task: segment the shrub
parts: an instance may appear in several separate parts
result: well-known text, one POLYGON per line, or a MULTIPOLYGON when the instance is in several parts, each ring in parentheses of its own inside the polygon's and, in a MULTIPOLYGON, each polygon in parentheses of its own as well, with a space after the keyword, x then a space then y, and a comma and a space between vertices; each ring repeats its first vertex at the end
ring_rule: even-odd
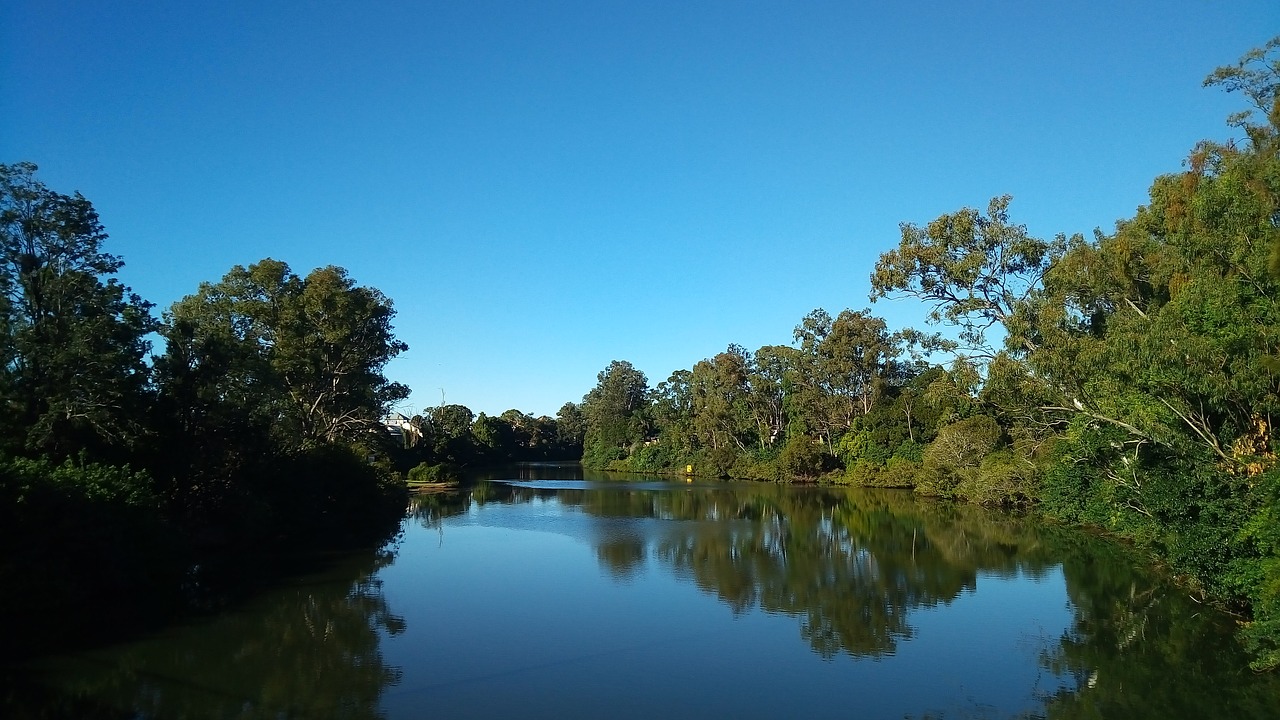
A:
POLYGON ((430 484, 450 482, 456 482, 456 472, 452 467, 444 463, 434 465, 423 462, 408 471, 407 479, 410 484, 430 484))
POLYGON ((825 463, 821 446, 802 434, 789 435, 779 455, 778 461, 779 469, 786 478, 802 478, 807 479, 817 477, 823 473, 825 463))

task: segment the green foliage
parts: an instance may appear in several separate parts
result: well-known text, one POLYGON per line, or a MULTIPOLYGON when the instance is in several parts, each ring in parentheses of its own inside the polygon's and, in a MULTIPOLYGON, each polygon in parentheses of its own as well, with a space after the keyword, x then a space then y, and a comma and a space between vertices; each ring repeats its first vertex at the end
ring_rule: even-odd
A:
POLYGON ((660 440, 652 442, 647 442, 628 458, 627 465, 628 469, 638 472, 660 472, 677 468, 689 463, 685 462, 686 458, 674 444, 660 440))
POLYGON ((394 314, 390 301, 377 290, 356 286, 343 269, 332 266, 315 270, 302 279, 283 262, 266 259, 247 268, 236 266, 217 284, 203 283, 198 292, 174 304, 165 333, 169 348, 158 364, 166 387, 183 393, 175 402, 185 407, 216 403, 234 408, 234 414, 267 425, 282 448, 301 449, 326 443, 362 441, 376 427, 390 404, 407 396, 407 388, 384 378, 382 368, 408 346, 394 338, 390 322, 394 314))
POLYGON ((793 479, 811 479, 822 475, 828 468, 828 461, 820 443, 804 434, 789 434, 778 458, 778 465, 783 477, 793 479))
POLYGON ((585 396, 580 406, 586 422, 583 461, 588 467, 608 467, 611 463, 625 459, 630 451, 645 439, 647 432, 648 381, 644 374, 625 361, 614 361, 598 374, 598 385, 585 396))
POLYGON ((1273 467, 1254 488, 1258 501, 1253 512, 1243 525, 1236 539, 1246 551, 1232 561, 1227 580, 1239 593, 1249 599, 1253 617, 1244 630, 1244 637, 1255 657, 1253 663, 1254 669, 1261 670, 1280 666, 1280 469, 1273 467))
POLYGON ((168 522, 151 476, 125 467, 70 460, 60 462, 20 459, 0 459, 0 579, 0 615, 27 620, 10 628, 8 640, 19 650, 30 649, 29 642, 58 642, 69 629, 83 629, 69 613, 82 613, 93 607, 97 630, 136 623, 148 613, 172 601, 182 570, 182 534, 168 522), (30 637, 26 629, 33 624, 40 627, 39 637, 30 637))
POLYGON ((456 482, 456 470, 448 465, 434 465, 424 462, 410 469, 407 474, 407 480, 410 485, 437 484, 437 483, 456 482))
POLYGON ((728 474, 732 477, 741 479, 768 482, 776 482, 789 480, 778 459, 782 451, 766 450, 758 450, 738 456, 728 474))
POLYGON ((156 607, 176 605, 188 571, 216 549, 247 550, 385 539, 404 511, 404 488, 368 458, 386 456, 381 418, 388 403, 404 397, 407 389, 382 377, 383 365, 406 347, 390 334, 391 302, 375 290, 357 287, 340 268, 322 268, 300 279, 282 263, 268 260, 233 272, 175 305, 162 328, 150 315, 151 306, 112 277, 124 263, 102 249, 107 236, 87 199, 53 192, 36 179, 34 164, 0 165, 0 407, 0 450, 19 457, 0 460, 0 607, 6 617, 57 618, 48 624, 79 633, 89 631, 83 618, 107 627, 130 623, 156 607), (160 329, 168 343, 166 353, 149 368, 147 336, 160 329))
POLYGON ((954 471, 977 467, 986 456, 995 450, 1000 441, 1002 431, 995 419, 987 415, 979 415, 947 425, 940 429, 935 439, 923 454, 924 462, 933 467, 954 471))
POLYGON ((35 178, 36 166, 29 163, 0 166, 0 361, 0 403, 7 411, 0 415, 0 442, 17 452, 40 453, 64 459, 88 450, 99 457, 121 457, 145 431, 144 409, 148 400, 149 373, 145 360, 150 347, 145 337, 158 328, 148 304, 112 277, 123 265, 120 259, 103 251, 106 234, 91 203, 79 194, 68 196, 52 191, 35 178))
POLYGON ((916 463, 921 463, 923 460, 924 445, 918 442, 911 440, 904 440, 893 452, 892 456, 888 459, 891 461, 895 459, 916 463))
POLYGON ((899 249, 882 254, 871 277, 872 300, 894 296, 918 297, 932 305, 930 320, 959 326, 961 341, 970 348, 990 356, 992 352, 985 336, 988 329, 1012 316, 1018 307, 1039 285, 1050 264, 1066 249, 1067 241, 1063 236, 1048 242, 1028 236, 1025 226, 1010 223, 1007 210, 1012 197, 1007 196, 992 198, 985 216, 971 207, 942 216, 923 227, 907 223, 901 225, 902 237, 899 249))

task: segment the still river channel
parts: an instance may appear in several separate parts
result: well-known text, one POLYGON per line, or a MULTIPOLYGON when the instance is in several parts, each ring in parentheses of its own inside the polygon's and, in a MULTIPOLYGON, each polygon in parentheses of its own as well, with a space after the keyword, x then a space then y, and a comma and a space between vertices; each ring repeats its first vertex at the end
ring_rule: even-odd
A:
POLYGON ((573 465, 528 465, 494 474, 463 493, 416 497, 397 540, 383 549, 346 556, 322 573, 292 579, 233 610, 119 646, 45 659, 32 671, 66 706, 124 718, 1010 718, 1280 718, 1280 676, 1252 674, 1231 636, 1232 622, 1143 567, 1128 551, 1077 531, 973 507, 922 501, 905 492, 594 476, 573 465))

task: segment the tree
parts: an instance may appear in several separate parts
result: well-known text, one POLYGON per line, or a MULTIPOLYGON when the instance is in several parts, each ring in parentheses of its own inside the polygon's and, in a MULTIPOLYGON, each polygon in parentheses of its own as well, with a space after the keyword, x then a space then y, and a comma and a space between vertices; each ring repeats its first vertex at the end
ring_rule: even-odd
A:
POLYGON ((762 448, 773 447, 786 430, 788 420, 787 401, 794 378, 795 369, 799 353, 794 347, 776 346, 762 346, 756 351, 752 365, 753 371, 749 378, 749 403, 756 426, 759 441, 762 448))
POLYGON ((85 449, 103 450, 127 446, 142 433, 143 408, 149 391, 149 373, 145 360, 151 347, 145 337, 157 328, 148 304, 113 277, 124 263, 101 248, 107 236, 91 203, 78 193, 68 196, 52 191, 34 177, 38 167, 30 163, 0 166, 0 337, 0 347, 0 401, 10 409, 4 414, 4 441, 28 452, 48 453, 64 457, 85 449))
POLYGON ((844 310, 834 320, 825 310, 817 309, 808 314, 794 332, 794 337, 801 345, 802 370, 800 374, 801 394, 811 411, 815 429, 820 429, 830 449, 836 438, 852 426, 854 419, 870 413, 887 379, 898 374, 897 359, 902 354, 902 335, 888 333, 886 322, 866 310, 856 311, 844 310))
POLYGON ((562 451, 572 454, 576 451, 580 457, 583 446, 586 429, 586 421, 581 408, 577 403, 567 402, 558 410, 556 418, 556 441, 562 451))
POLYGON ((171 309, 165 334, 169 344, 165 366, 171 379, 199 377, 205 386, 197 390, 207 401, 228 403, 269 421, 283 447, 311 447, 321 444, 362 441, 379 423, 390 404, 407 396, 407 388, 384 377, 384 365, 408 347, 394 337, 390 321, 394 314, 390 300, 377 290, 357 286, 340 267, 325 267, 300 278, 283 262, 267 259, 246 268, 236 265, 218 284, 203 283, 198 292, 179 301, 171 309))
POLYGON ((912 296, 931 303, 930 320, 959 326, 959 340, 982 357, 993 358, 994 352, 985 335, 992 326, 1005 322, 1040 284, 1050 265, 1072 244, 1081 242, 1077 236, 1069 241, 1062 235, 1050 242, 1028 236, 1025 225, 1010 224, 1007 211, 1011 196, 992 198, 985 216, 971 207, 943 215, 923 227, 908 223, 901 224, 902 238, 898 249, 882 254, 871 277, 871 301, 893 296, 912 296))
POLYGON ((581 409, 586 421, 584 461, 592 465, 606 465, 610 461, 624 458, 630 447, 642 441, 647 431, 645 412, 647 408, 649 391, 646 376, 629 362, 616 360, 598 374, 598 384, 582 398, 581 409))
POLYGON ((1048 507, 1061 516, 1106 524, 1109 528, 1151 542, 1174 568, 1191 575, 1218 597, 1249 602, 1254 617, 1245 633, 1252 638, 1260 667, 1280 665, 1280 548, 1274 528, 1280 502, 1274 423, 1280 404, 1280 283, 1269 267, 1280 244, 1280 59, 1266 57, 1280 48, 1278 39, 1233 65, 1217 69, 1205 83, 1241 92, 1268 117, 1259 124, 1248 111, 1231 116, 1232 124, 1247 131, 1247 142, 1202 142, 1191 152, 1185 171, 1155 179, 1148 204, 1092 244, 1073 247, 1055 263, 1010 329, 1037 349, 1025 357, 1034 375, 1058 391, 1061 405, 1051 409, 1067 420, 1043 488, 1048 507))
POLYGON ((423 436, 421 455, 425 455, 426 460, 433 463, 448 462, 464 464, 470 461, 476 452, 476 442, 471 430, 476 416, 468 407, 456 404, 448 404, 425 409, 421 415, 413 418, 423 436))
POLYGON ((726 351, 694 365, 688 380, 692 398, 693 426, 701 442, 712 449, 734 446, 740 451, 746 450, 746 439, 752 432, 748 399, 749 395, 748 378, 753 369, 751 358, 741 346, 730 345, 726 351))
POLYGON ((472 434, 476 440, 478 447, 485 456, 496 459, 505 456, 510 457, 515 449, 518 441, 514 425, 507 419, 500 416, 488 416, 482 411, 474 422, 472 428, 472 434))

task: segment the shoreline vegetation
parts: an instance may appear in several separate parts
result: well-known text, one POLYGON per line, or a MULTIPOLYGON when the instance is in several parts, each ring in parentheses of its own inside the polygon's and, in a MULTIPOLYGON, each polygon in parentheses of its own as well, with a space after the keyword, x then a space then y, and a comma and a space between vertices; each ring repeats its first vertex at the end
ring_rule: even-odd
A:
POLYGON ((1196 145, 1181 172, 1154 179, 1148 205, 1095 237, 1034 238, 1011 218, 1009 196, 902 228, 901 244, 883 254, 871 274, 872 300, 911 297, 927 304, 942 333, 892 328, 869 310, 812 311, 795 326, 790 343, 749 350, 736 344, 656 384, 625 360, 610 363, 581 402, 566 402, 554 418, 510 410, 496 417, 445 404, 409 418, 388 412, 409 390, 383 375, 385 365, 408 347, 394 336, 392 300, 330 265, 300 276, 269 257, 200 286, 157 318, 153 306, 114 279, 123 262, 102 249, 107 236, 89 200, 45 188, 31 162, 0 166, 0 403, 0 611, 25 620, 10 657, 103 638, 190 609, 213 611, 234 601, 238 565, 254 558, 383 543, 397 532, 410 493, 450 492, 469 468, 515 461, 572 460, 603 470, 909 489, 924 496, 1031 509, 1056 522, 1096 528, 1133 543, 1197 584, 1205 598, 1245 617, 1240 634, 1260 671, 1280 667, 1280 470, 1275 451, 1280 398, 1280 50, 1279 37, 1204 81, 1245 98, 1250 108, 1227 121, 1244 138, 1196 145))
POLYGON ((596 386, 571 410, 585 420, 583 465, 605 470, 737 478, 746 480, 831 482, 856 486, 907 488, 922 495, 998 506, 1031 508, 1050 520, 1099 529, 1142 548, 1199 589, 1200 597, 1244 618, 1241 634, 1259 671, 1280 667, 1280 466, 1276 461, 1276 421, 1280 406, 1280 37, 1207 77, 1204 83, 1244 97, 1247 108, 1227 119, 1237 138, 1196 144, 1181 171, 1154 179, 1146 206, 1093 237, 1036 238, 1010 217, 1011 197, 995 197, 984 210, 964 208, 921 225, 904 222, 899 246, 883 254, 871 274, 871 300, 913 298, 926 304, 941 333, 892 328, 869 309, 809 312, 794 328, 792 342, 750 350, 735 344, 652 386, 630 362, 616 360, 598 374, 596 386))

